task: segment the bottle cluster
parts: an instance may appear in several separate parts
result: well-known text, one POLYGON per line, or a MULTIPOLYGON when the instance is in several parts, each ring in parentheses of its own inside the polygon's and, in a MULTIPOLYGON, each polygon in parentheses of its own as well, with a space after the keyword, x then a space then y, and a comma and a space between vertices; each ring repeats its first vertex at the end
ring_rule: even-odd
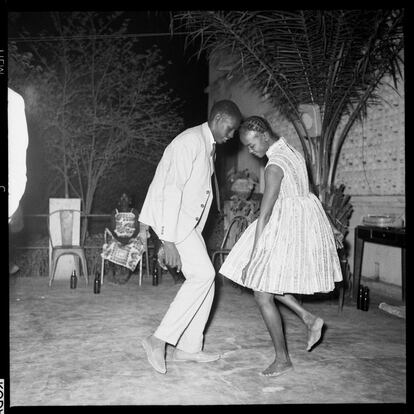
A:
MULTIPOLYGON (((100 274, 97 272, 96 272, 94 281, 93 290, 95 294, 99 294, 101 289, 101 281, 100 274)), ((70 288, 72 289, 76 289, 77 285, 77 277, 76 270, 73 270, 70 279, 70 288)))

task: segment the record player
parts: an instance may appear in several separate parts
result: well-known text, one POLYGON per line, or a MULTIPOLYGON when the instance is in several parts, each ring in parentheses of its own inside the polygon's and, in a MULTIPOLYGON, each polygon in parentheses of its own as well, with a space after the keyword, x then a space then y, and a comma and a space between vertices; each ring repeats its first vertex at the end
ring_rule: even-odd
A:
POLYGON ((364 216, 362 221, 364 225, 371 226, 382 227, 386 228, 387 227, 393 227, 400 228, 404 226, 403 220, 401 215, 394 214, 374 215, 369 214, 366 216, 364 216))

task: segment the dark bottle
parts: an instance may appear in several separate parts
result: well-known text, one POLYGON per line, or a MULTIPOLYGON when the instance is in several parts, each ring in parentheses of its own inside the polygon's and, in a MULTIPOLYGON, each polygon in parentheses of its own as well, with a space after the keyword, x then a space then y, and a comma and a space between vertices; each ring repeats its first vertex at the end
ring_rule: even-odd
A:
POLYGON ((361 309, 363 297, 364 286, 360 284, 357 299, 357 309, 361 309))
POLYGON ((71 289, 75 289, 77 286, 77 279, 76 272, 77 271, 73 270, 70 278, 70 287, 71 289))
POLYGON ((364 287, 363 292, 361 305, 361 309, 364 311, 368 311, 369 307, 369 289, 368 287, 364 287))
POLYGON ((95 276, 94 283, 94 293, 99 295, 101 287, 101 282, 99 273, 97 272, 95 276))
POLYGON ((154 255, 152 257, 152 273, 154 273, 154 269, 157 267, 158 257, 156 253, 154 253, 154 255))
POLYGON ((153 265, 152 281, 152 285, 155 286, 159 285, 158 284, 159 278, 159 271, 157 262, 154 262, 153 265))

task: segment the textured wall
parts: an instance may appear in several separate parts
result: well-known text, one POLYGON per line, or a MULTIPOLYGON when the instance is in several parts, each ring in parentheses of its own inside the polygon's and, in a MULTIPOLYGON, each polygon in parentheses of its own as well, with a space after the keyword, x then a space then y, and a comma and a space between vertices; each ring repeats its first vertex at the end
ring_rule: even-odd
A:
MULTIPOLYGON (((354 247, 354 230, 356 226, 362 223, 363 216, 370 214, 385 214, 390 213, 400 215, 405 221, 405 121, 404 86, 402 82, 398 87, 398 93, 388 86, 381 88, 378 93, 385 101, 382 105, 370 108, 366 120, 361 124, 355 124, 343 146, 336 176, 336 182, 345 184, 347 193, 352 195, 351 199, 354 209, 350 224, 350 232, 348 238, 351 253, 354 247)), ((384 282, 401 286, 401 249, 397 248, 366 243, 364 253, 362 272, 363 276, 378 279, 384 282)), ((353 253, 350 260, 353 265, 353 253)))
POLYGON ((358 195, 405 195, 405 151, 404 118, 405 114, 404 101, 404 91, 403 86, 399 85, 398 94, 389 87, 382 88, 379 93, 386 102, 381 105, 369 109, 367 118, 362 124, 356 123, 351 130, 348 137, 343 146, 336 179, 345 184, 348 193, 358 195))

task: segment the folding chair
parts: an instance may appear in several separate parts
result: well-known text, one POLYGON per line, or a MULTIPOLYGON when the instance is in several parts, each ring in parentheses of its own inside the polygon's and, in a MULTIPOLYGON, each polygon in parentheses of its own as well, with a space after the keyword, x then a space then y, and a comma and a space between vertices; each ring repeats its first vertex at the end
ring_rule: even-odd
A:
POLYGON ((88 279, 87 264, 84 249, 80 244, 74 244, 73 239, 79 239, 79 237, 75 238, 74 233, 75 229, 79 229, 80 217, 80 209, 58 209, 48 214, 48 229, 51 248, 51 265, 49 269, 49 285, 50 287, 54 278, 59 258, 65 255, 71 255, 77 257, 81 260, 82 269, 86 282, 86 286, 88 283, 88 279), (51 225, 56 225, 57 222, 60 227, 52 238, 51 225))
MULTIPOLYGON (((145 254, 147 276, 149 279, 149 269, 148 248, 148 243, 145 250, 142 254, 141 261, 140 259, 139 266, 139 286, 141 286, 142 282, 142 269, 144 257, 145 254)), ((104 280, 105 260, 102 256, 101 269, 101 284, 103 284, 104 280)), ((110 235, 113 237, 109 229, 105 227, 104 236, 104 243, 108 242, 107 236, 110 235)))

